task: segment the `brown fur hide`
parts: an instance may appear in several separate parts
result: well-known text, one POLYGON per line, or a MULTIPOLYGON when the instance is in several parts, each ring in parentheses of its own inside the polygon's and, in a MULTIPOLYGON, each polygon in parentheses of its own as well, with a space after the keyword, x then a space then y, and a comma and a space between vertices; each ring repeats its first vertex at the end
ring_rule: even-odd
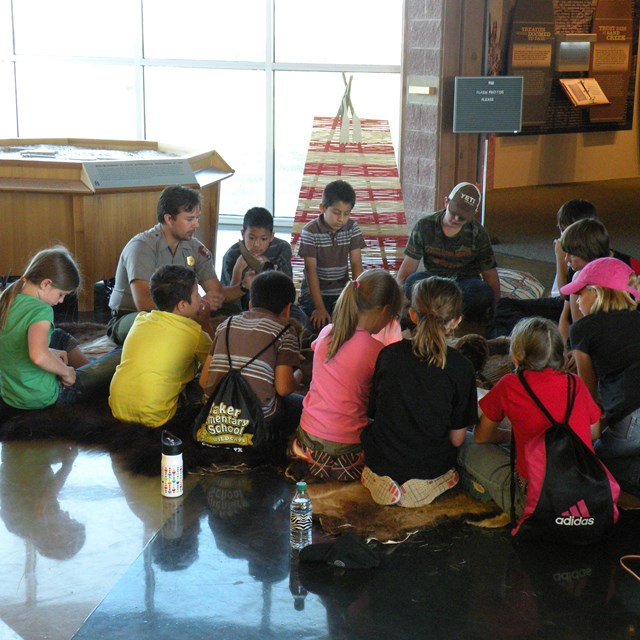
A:
POLYGON ((492 523, 488 519, 502 512, 493 501, 485 503, 479 502, 456 488, 442 495, 430 505, 418 508, 405 508, 397 506, 380 506, 373 501, 368 490, 358 482, 342 483, 336 481, 309 485, 308 490, 312 501, 314 517, 318 517, 323 531, 334 536, 347 531, 368 539, 374 539, 384 542, 400 542, 419 530, 435 526, 451 519, 482 520, 485 526, 504 526, 509 523, 502 518, 492 523))

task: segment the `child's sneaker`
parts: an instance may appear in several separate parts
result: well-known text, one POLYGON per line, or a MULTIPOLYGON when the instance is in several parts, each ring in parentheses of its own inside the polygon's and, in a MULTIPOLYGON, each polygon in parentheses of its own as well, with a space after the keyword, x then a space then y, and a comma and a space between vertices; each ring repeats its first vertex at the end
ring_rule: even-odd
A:
POLYGON ((432 503, 435 499, 443 493, 452 488, 458 483, 459 477, 454 467, 440 477, 433 479, 411 479, 401 485, 401 497, 399 502, 399 506, 410 508, 415 508, 425 506, 432 503))
POLYGON ((379 476, 365 466, 362 472, 361 482, 370 492, 373 499, 376 503, 384 506, 397 504, 400 500, 401 496, 401 491, 399 485, 388 476, 379 476))

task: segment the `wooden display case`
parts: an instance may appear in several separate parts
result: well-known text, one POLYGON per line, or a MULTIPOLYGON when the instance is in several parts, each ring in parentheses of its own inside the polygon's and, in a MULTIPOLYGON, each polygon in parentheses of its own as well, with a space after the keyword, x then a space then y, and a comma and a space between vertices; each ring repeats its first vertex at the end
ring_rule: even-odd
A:
POLYGON ((83 284, 79 294, 79 309, 83 311, 93 310, 93 282, 114 276, 121 250, 131 236, 155 225, 157 200, 162 189, 169 184, 182 184, 200 189, 204 198, 198 237, 215 253, 215 240, 217 231, 221 181, 233 175, 233 171, 215 150, 190 151, 155 142, 73 139, 0 139, 0 208, 2 224, 2 249, 0 253, 0 275, 20 275, 28 259, 39 250, 57 243, 66 244, 77 260, 83 274, 83 284), (96 180, 96 171, 105 170, 106 180, 96 180))

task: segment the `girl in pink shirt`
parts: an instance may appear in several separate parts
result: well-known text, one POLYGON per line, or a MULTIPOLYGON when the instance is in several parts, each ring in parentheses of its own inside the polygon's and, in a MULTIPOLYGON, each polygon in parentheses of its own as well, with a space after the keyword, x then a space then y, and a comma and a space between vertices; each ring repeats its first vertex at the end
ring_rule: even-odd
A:
POLYGON ((378 354, 385 345, 373 337, 398 316, 402 302, 402 294, 394 278, 381 268, 364 271, 355 281, 348 282, 337 301, 333 316, 334 323, 323 328, 318 337, 311 345, 314 352, 311 386, 304 400, 300 425, 290 445, 289 455, 307 464, 294 463, 290 467, 290 474, 298 478, 310 475, 321 479, 358 480, 364 464, 360 434, 368 422, 367 411, 371 382, 378 354))

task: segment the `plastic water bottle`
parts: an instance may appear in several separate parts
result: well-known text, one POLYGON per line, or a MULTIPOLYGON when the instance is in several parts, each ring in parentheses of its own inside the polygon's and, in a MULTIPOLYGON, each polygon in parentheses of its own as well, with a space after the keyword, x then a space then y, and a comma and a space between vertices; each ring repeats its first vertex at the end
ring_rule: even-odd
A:
POLYGON ((296 492, 292 500, 290 510, 290 534, 291 546, 295 549, 301 549, 312 543, 312 506, 311 501, 307 493, 307 486, 306 482, 301 481, 296 483, 296 492))
POLYGON ((183 471, 182 440, 173 435, 170 431, 164 430, 162 434, 161 481, 161 495, 167 497, 177 497, 183 495, 183 471))

